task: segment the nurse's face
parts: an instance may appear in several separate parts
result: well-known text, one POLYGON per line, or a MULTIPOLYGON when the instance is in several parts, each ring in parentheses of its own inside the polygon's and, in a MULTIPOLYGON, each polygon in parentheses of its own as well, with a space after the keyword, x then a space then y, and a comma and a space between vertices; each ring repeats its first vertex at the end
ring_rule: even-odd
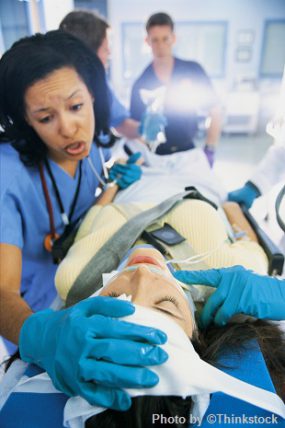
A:
POLYGON ((59 164, 68 161, 77 161, 82 159, 88 155, 90 151, 95 129, 95 121, 93 107, 93 99, 88 89, 77 73, 73 68, 64 67, 51 73, 44 78, 31 85, 26 91, 24 99, 25 103, 26 120, 35 131, 48 148, 48 152, 50 157, 59 164))
POLYGON ((123 271, 119 274, 102 290, 101 295, 117 297, 124 293, 132 296, 132 302, 164 313, 183 328, 183 329, 191 339, 194 327, 194 321, 187 301, 184 295, 179 289, 175 280, 169 271, 161 254, 156 249, 142 248, 136 250, 129 256, 126 267, 134 267, 134 270, 128 271, 123 271), (149 270, 154 268, 156 271, 149 270))
POLYGON ((101 61, 105 68, 108 68, 108 64, 111 51, 110 50, 109 41, 107 35, 106 35, 97 51, 97 55, 101 61))

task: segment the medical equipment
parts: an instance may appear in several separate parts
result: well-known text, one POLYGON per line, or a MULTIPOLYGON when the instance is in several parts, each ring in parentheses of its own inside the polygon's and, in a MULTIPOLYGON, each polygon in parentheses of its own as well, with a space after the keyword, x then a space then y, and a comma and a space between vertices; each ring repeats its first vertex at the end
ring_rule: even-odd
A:
MULTIPOLYGON (((43 161, 51 181, 58 205, 60 210, 62 221, 65 226, 65 234, 69 229, 78 198, 80 189, 82 174, 82 161, 79 162, 79 175, 77 185, 74 196, 69 213, 69 214, 66 213, 63 205, 59 190, 57 186, 56 181, 50 167, 48 160, 43 161)), ((50 232, 44 239, 44 246, 47 251, 51 252, 55 241, 60 237, 56 232, 53 209, 44 173, 43 163, 39 164, 39 170, 41 182, 46 202, 48 212, 49 216, 50 228, 50 232)))
POLYGON ((103 133, 102 130, 99 135, 96 134, 94 138, 94 140, 97 146, 100 147, 105 148, 109 148, 113 147, 116 142, 119 138, 113 134, 109 129, 107 133, 103 133))
POLYGON ((206 260, 208 258, 222 247, 225 243, 230 242, 229 238, 226 239, 221 241, 217 246, 210 250, 203 253, 197 254, 199 255, 194 255, 185 259, 171 259, 166 261, 166 264, 175 263, 192 265, 193 264, 198 264, 202 261, 206 260))
MULTIPOLYGON (((53 208, 45 177, 43 165, 40 164, 39 169, 41 182, 45 198, 49 216, 50 228, 50 232, 44 239, 44 246, 46 250, 52 253, 54 263, 58 264, 65 256, 69 247, 70 247, 73 242, 76 232, 80 224, 82 216, 74 221, 71 220, 74 212, 79 195, 82 176, 82 161, 79 162, 79 176, 73 200, 71 206, 69 214, 66 213, 63 204, 62 199, 48 160, 43 161, 51 181, 58 205, 60 210, 62 221, 65 227, 63 233, 60 235, 56 232, 53 208)), ((109 178, 108 171, 106 167, 102 148, 100 146, 98 150, 103 173, 105 180, 104 180, 97 171, 89 155, 87 158, 88 162, 91 169, 98 181, 105 187, 109 178)), ((116 181, 114 179, 113 184, 114 185, 116 181)))
POLYGON ((109 179, 109 175, 105 162, 104 157, 101 146, 100 148, 99 146, 98 150, 100 158, 102 168, 104 179, 103 178, 98 172, 95 167, 90 156, 87 157, 87 160, 91 169, 95 176, 103 187, 106 186, 107 183, 109 179))
POLYGON ((166 88, 167 87, 163 86, 151 91, 144 89, 140 89, 140 95, 143 102, 147 107, 142 119, 141 124, 141 135, 144 140, 151 151, 155 152, 158 146, 166 142, 165 129, 166 119, 163 115, 163 107, 165 98, 166 88), (159 128, 159 132, 157 132, 157 124, 159 128))
POLYGON ((130 150, 132 149, 126 144, 124 144, 123 147, 124 150, 127 155, 130 156, 135 153, 132 151, 134 150, 130 150))
MULTIPOLYGON (((120 270, 116 270, 109 273, 103 273, 102 275, 103 283, 103 287, 98 290, 94 293, 94 296, 99 296, 102 292, 103 288, 107 287, 112 282, 123 272, 131 272, 136 270, 143 265, 141 264, 136 264, 129 266, 125 267, 120 270)), ((144 265, 149 271, 157 274, 164 277, 165 279, 172 281, 175 286, 183 296, 188 300, 183 289, 188 291, 188 289, 183 282, 179 283, 174 277, 170 276, 165 272, 161 269, 155 267, 155 266, 144 264, 144 265)), ((190 305, 191 309, 193 309, 194 304, 190 305)), ((194 314, 194 309, 191 313, 194 314)), ((194 315, 193 320, 194 322, 194 315)))
POLYGON ((164 223, 163 227, 159 228, 160 229, 153 230, 150 232, 148 232, 151 236, 158 239, 164 243, 168 245, 176 245, 186 240, 185 239, 182 235, 181 235, 170 225, 166 223, 164 223))
MULTIPOLYGON (((268 275, 281 275, 283 270, 284 263, 285 257, 276 245, 265 232, 247 209, 242 203, 241 205, 242 211, 246 218, 249 222, 257 236, 259 243, 263 248, 267 256, 268 260, 268 275)), ((278 196, 277 198, 277 208, 278 206, 278 196)), ((282 191, 281 193, 278 195, 282 195, 282 191)))
POLYGON ((284 211, 285 189, 285 184, 282 189, 280 191, 276 199, 275 206, 276 218, 279 225, 281 229, 285 232, 285 228, 284 211), (281 209, 282 201, 283 203, 283 216, 282 216, 280 211, 281 209))

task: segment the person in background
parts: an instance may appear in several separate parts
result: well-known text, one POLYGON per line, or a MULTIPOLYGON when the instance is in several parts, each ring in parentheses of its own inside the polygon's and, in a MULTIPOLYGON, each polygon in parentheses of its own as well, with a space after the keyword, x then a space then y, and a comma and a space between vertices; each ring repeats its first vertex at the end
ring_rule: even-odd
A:
MULTIPOLYGON (((59 28, 70 33, 79 38, 88 45, 101 61, 107 71, 108 68, 110 55, 111 51, 109 46, 108 33, 109 24, 100 16, 90 11, 80 10, 76 10, 67 14, 61 22, 59 28)), ((116 96, 108 82, 108 88, 110 103, 110 124, 119 134, 129 139, 135 139, 140 138, 143 134, 145 139, 150 141, 155 140, 156 136, 161 130, 164 125, 165 120, 163 116, 159 115, 151 115, 145 116, 139 121, 132 119, 129 112, 116 96)))
POLYGON ((243 187, 233 191, 228 194, 228 200, 244 204, 248 208, 250 208, 255 200, 257 198, 271 189, 276 184, 285 180, 285 139, 283 144, 275 144, 271 146, 258 166, 255 172, 248 182, 246 182, 243 187))
POLYGON ((189 150, 195 147, 194 140, 198 127, 198 113, 205 112, 210 119, 210 125, 207 130, 207 134, 204 147, 204 151, 211 166, 213 165, 216 147, 219 138, 221 125, 221 111, 218 100, 209 78, 201 65, 196 62, 179 59, 173 56, 173 47, 176 40, 173 20, 168 14, 160 12, 150 16, 146 24, 147 35, 146 40, 152 51, 153 61, 142 73, 133 85, 132 90, 130 107, 131 117, 135 120, 141 120, 145 111, 145 107, 142 97, 142 89, 152 91, 165 85, 166 90, 163 108, 163 113, 168 121, 165 128, 166 142, 158 147, 157 153, 163 155, 179 151, 189 150))
MULTIPOLYGON (((284 113, 280 114, 267 125, 267 132, 275 139, 274 143, 269 149, 255 171, 251 179, 244 184, 244 186, 236 190, 232 191, 228 194, 228 200, 242 204, 248 209, 250 208, 255 200, 263 194, 269 192, 274 185, 281 184, 281 188, 276 198, 275 207, 276 220, 284 234, 278 244, 283 251, 285 251, 285 208, 284 206, 285 200, 285 121, 284 113)), ((285 79, 283 76, 284 86, 285 84, 285 79)))

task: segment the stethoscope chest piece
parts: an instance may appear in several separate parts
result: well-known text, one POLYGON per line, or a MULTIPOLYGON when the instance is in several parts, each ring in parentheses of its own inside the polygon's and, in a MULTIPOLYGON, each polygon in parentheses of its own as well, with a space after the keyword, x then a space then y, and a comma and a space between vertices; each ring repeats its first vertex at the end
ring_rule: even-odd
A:
POLYGON ((52 252, 52 248, 54 243, 60 236, 60 235, 56 233, 54 234, 50 233, 46 235, 44 239, 44 247, 48 252, 52 252))

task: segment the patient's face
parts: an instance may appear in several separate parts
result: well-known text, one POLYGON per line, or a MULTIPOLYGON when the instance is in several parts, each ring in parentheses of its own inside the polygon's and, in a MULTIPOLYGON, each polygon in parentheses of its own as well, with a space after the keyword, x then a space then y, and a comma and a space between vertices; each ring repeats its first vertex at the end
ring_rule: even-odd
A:
POLYGON ((188 336, 192 337, 194 326, 193 318, 187 301, 184 295, 180 290, 175 279, 171 274, 166 265, 163 257, 157 250, 148 248, 141 248, 136 250, 128 257, 126 268, 133 266, 134 270, 120 272, 102 291, 101 295, 117 297, 124 293, 132 296, 132 302, 164 313, 181 326, 188 336), (155 271, 149 270, 154 268, 155 271))

